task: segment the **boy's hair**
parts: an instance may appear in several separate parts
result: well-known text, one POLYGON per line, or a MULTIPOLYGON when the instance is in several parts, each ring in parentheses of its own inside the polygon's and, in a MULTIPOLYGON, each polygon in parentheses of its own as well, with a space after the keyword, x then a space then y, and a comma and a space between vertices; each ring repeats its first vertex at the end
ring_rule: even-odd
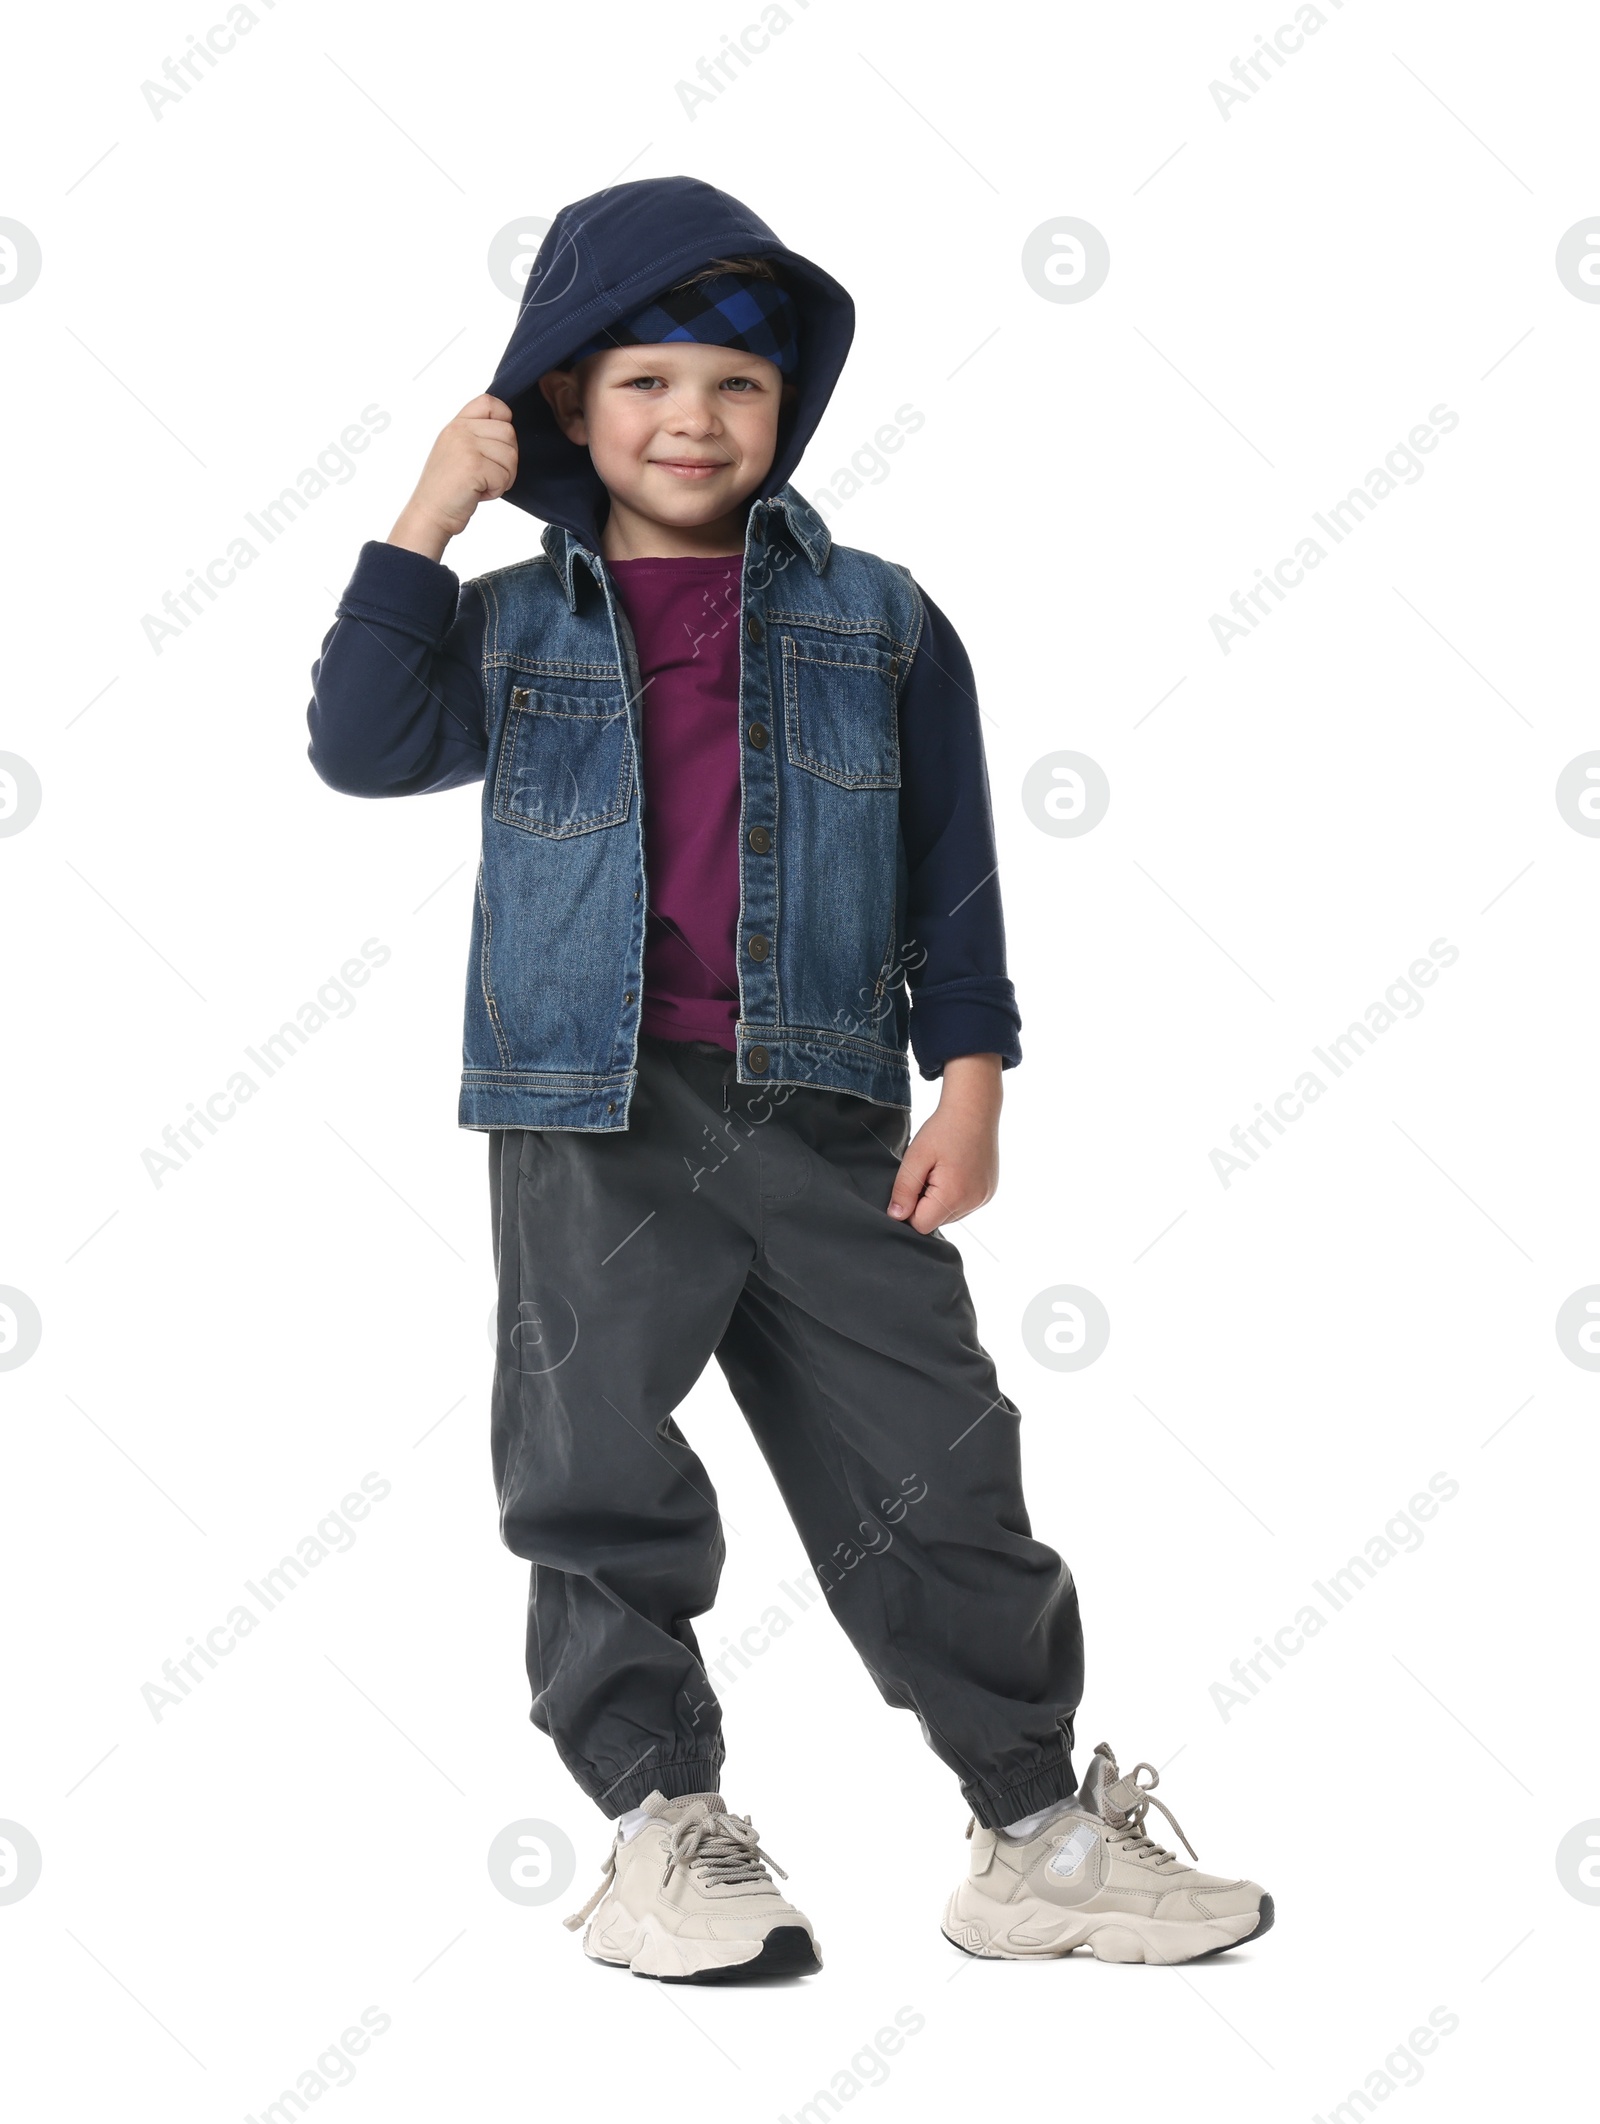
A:
POLYGON ((726 273, 734 273, 746 277, 774 281, 779 278, 765 258, 734 257, 714 259, 673 284, 670 292, 694 286, 707 279, 726 273))

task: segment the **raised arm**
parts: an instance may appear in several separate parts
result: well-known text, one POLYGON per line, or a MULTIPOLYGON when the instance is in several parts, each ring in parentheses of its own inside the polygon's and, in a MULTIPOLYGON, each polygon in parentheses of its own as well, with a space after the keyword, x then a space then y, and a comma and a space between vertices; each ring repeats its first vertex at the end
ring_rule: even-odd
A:
POLYGON ((509 407, 485 394, 469 403, 436 439, 419 483, 386 542, 366 543, 312 673, 313 697, 308 713, 311 762, 322 780, 345 793, 372 797, 416 794, 453 787, 482 778, 487 752, 481 658, 485 616, 481 595, 470 586, 463 594, 456 575, 441 562, 449 540, 465 527, 478 503, 502 494, 515 476, 517 457, 509 407))

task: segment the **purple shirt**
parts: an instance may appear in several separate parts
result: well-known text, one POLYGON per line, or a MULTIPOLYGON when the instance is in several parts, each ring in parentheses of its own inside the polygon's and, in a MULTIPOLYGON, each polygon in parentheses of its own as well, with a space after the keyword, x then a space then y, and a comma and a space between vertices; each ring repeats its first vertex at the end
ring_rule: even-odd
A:
POLYGON ((742 557, 657 557, 607 562, 634 635, 640 669, 647 919, 641 1029, 660 1038, 711 1040, 733 1052, 739 1004, 736 953, 740 890, 739 627, 742 557))

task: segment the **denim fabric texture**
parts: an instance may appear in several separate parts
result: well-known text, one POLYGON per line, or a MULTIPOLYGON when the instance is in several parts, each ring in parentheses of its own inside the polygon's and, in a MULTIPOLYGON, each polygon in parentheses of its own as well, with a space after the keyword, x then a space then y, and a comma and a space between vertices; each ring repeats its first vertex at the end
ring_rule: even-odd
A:
MULTIPOLYGON (((908 1108, 907 999, 894 974, 916 942, 901 933, 897 697, 918 645, 921 605, 909 576, 887 563, 831 545, 825 525, 792 489, 751 507, 745 557, 740 686, 742 796, 738 1056, 740 1082, 808 1084, 908 1108)), ((460 1117, 465 1127, 624 1128, 636 1064, 645 935, 644 820, 639 782, 640 684, 629 628, 604 563, 570 533, 553 526, 545 535, 546 559, 489 574, 474 586, 485 600, 484 677, 489 714, 482 862, 472 941, 460 1117)))

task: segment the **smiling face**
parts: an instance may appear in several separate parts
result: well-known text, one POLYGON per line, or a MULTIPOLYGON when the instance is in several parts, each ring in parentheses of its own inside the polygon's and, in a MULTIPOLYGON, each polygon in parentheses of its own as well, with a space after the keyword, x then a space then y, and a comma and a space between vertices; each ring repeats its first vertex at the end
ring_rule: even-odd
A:
POLYGON ((716 346, 670 343, 610 349, 588 356, 571 371, 550 371, 539 385, 569 441, 588 447, 596 471, 611 495, 612 507, 601 546, 608 559, 743 551, 743 504, 759 488, 775 460, 780 410, 796 390, 765 357, 716 346))

